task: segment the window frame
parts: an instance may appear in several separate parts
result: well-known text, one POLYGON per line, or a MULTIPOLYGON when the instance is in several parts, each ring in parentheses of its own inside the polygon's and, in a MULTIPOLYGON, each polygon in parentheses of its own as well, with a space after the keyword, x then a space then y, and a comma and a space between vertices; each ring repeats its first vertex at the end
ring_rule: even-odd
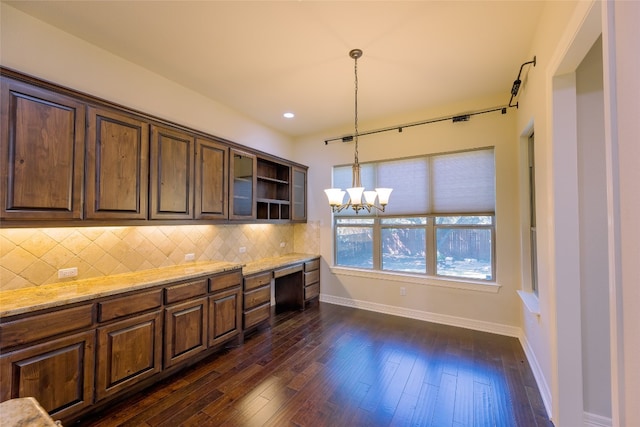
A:
POLYGON ((333 217, 333 267, 342 270, 360 270, 394 275, 413 276, 431 279, 478 283, 497 284, 496 257, 496 221, 494 212, 487 213, 443 214, 423 214, 409 215, 375 216, 342 215, 333 217), (443 229, 489 229, 491 234, 491 279, 483 279, 460 276, 437 274, 437 247, 436 236, 438 228, 443 229), (387 228, 424 228, 426 233, 425 250, 426 273, 421 273, 387 269, 383 269, 383 250, 382 231, 387 228), (340 224, 341 221, 347 221, 352 219, 373 221, 365 226, 372 228, 372 268, 367 268, 338 264, 338 235, 340 227, 354 228, 364 226, 360 224, 340 224), (436 217, 470 217, 479 216, 492 218, 490 224, 436 224, 436 217), (422 224, 406 224, 406 227, 401 224, 383 224, 383 221, 398 218, 426 218, 426 222, 422 224))

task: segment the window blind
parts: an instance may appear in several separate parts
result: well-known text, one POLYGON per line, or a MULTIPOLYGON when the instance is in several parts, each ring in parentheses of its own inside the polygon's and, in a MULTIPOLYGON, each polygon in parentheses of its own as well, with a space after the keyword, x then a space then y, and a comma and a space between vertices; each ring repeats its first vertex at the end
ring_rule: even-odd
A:
POLYGON ((476 213, 495 212, 495 170, 493 149, 489 150, 480 150, 433 156, 431 159, 432 169, 433 213, 476 213))
POLYGON ((429 212, 430 192, 428 183, 429 171, 429 163, 427 158, 413 158, 386 162, 377 163, 377 167, 378 187, 382 187, 393 188, 389 204, 385 207, 385 215, 399 215, 421 213, 429 212))
MULTIPOLYGON (((492 213, 495 209, 495 165, 493 148, 478 150, 426 156, 380 162, 361 163, 361 183, 368 191, 378 187, 394 188, 384 214, 374 210, 371 214, 361 211, 359 216, 374 215, 398 215, 448 213, 492 213)), ((352 166, 348 165, 333 167, 333 187, 345 189, 352 186, 352 166)), ((354 215, 353 210, 345 210, 335 215, 341 216, 354 215)))

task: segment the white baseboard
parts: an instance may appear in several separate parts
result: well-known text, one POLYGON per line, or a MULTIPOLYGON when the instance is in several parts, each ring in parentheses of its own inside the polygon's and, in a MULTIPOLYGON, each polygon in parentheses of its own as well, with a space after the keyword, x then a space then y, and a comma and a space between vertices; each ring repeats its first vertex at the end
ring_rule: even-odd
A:
POLYGON ((415 319, 464 328, 519 338, 521 334, 521 329, 517 327, 459 317, 428 312, 389 305, 327 295, 321 293, 320 301, 338 305, 350 307, 415 319))
POLYGON ((584 427, 612 427, 612 419, 610 418, 586 412, 584 414, 584 427))
POLYGON ((519 337, 520 342, 530 366, 539 389, 547 415, 551 420, 552 416, 552 398, 550 390, 534 352, 524 334, 523 332, 519 337))

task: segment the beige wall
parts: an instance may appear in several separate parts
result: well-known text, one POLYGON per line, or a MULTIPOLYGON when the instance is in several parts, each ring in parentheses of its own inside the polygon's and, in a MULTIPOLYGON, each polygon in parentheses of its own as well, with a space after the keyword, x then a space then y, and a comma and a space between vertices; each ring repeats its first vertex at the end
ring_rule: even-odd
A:
MULTIPOLYGON (((320 222, 321 236, 320 249, 324 262, 322 268, 322 298, 358 301, 358 306, 367 306, 397 314, 430 318, 487 329, 507 331, 518 326, 520 321, 520 307, 516 291, 520 286, 520 271, 518 221, 517 138, 515 138, 516 110, 511 108, 506 116, 498 112, 474 116, 467 122, 454 123, 447 121, 404 129, 402 133, 395 131, 360 137, 359 158, 361 162, 491 146, 495 146, 496 170, 496 236, 497 283, 503 287, 496 293, 459 289, 452 286, 432 286, 433 281, 425 280, 420 283, 407 283, 391 277, 381 278, 360 277, 332 274, 330 268, 333 258, 331 213, 322 189, 331 187, 331 165, 353 163, 353 144, 335 142, 325 145, 323 140, 352 132, 351 128, 335 129, 297 141, 295 155, 298 161, 310 165, 308 182, 310 219, 320 222), (400 287, 406 288, 406 296, 400 296, 400 287)), ((504 83, 507 87, 504 95, 462 102, 458 104, 377 121, 366 120, 366 106, 362 106, 359 128, 363 131, 508 104, 509 81, 504 83)), ((518 63, 513 69, 517 74, 518 63)))
MULTIPOLYGON (((537 210, 539 315, 530 312, 525 308, 522 313, 523 340, 545 404, 549 413, 553 411, 552 385, 554 355, 551 344, 555 330, 554 319, 555 299, 551 289, 552 275, 552 240, 554 235, 552 210, 553 194, 551 153, 552 149, 550 135, 551 131, 549 89, 549 74, 550 62, 559 46, 559 41, 563 39, 568 24, 571 20, 578 2, 550 2, 545 5, 528 59, 536 55, 537 63, 535 68, 529 69, 521 89, 516 135, 524 141, 532 129, 535 131, 536 195, 537 210)), ((523 203, 521 211, 522 223, 526 225, 527 205, 523 203)), ((520 228, 524 242, 529 229, 520 228)), ((520 180, 524 181, 526 176, 521 173, 520 180)), ((527 146, 520 144, 521 149, 527 146)), ((531 290, 525 286, 523 290, 531 290)), ((528 254, 522 257, 528 259, 528 254)))
MULTIPOLYGON (((540 316, 523 310, 522 328, 530 362, 538 368, 537 379, 555 425, 636 425, 640 419, 640 411, 633 403, 639 386, 637 318, 638 288, 638 186, 638 104, 637 87, 638 52, 637 48, 640 8, 638 2, 610 1, 609 2, 548 2, 544 11, 531 53, 537 55, 538 65, 524 86, 517 129, 521 135, 534 125, 536 134, 536 153, 538 201, 538 228, 539 238, 540 316), (590 185, 578 174, 582 166, 579 154, 594 137, 591 122, 575 109, 583 95, 576 90, 576 71, 600 34, 603 40, 604 108, 596 113, 604 116, 604 160, 599 154, 599 160, 606 163, 606 198, 600 188, 597 202, 606 204, 606 238, 602 237, 603 230, 598 228, 600 244, 605 244, 607 254, 594 255, 586 246, 593 233, 581 212, 581 203, 597 203, 585 197, 590 185), (608 282, 604 284, 602 276, 582 277, 594 269, 608 271, 608 282), (607 326, 610 330, 611 347, 607 358, 608 335, 607 326), (596 316, 605 324, 595 326, 596 316), (611 377, 605 373, 611 363, 611 377), (583 222, 583 229, 579 228, 578 219, 583 222)), ((600 139, 598 149, 603 147, 600 139)))

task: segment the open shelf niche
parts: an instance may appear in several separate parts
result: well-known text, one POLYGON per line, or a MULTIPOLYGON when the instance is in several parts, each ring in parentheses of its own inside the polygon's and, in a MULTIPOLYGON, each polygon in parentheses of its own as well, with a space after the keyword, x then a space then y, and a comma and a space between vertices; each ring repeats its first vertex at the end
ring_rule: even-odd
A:
POLYGON ((262 158, 257 158, 257 192, 256 197, 257 213, 257 220, 290 220, 290 190, 291 168, 290 166, 282 164, 262 158))

